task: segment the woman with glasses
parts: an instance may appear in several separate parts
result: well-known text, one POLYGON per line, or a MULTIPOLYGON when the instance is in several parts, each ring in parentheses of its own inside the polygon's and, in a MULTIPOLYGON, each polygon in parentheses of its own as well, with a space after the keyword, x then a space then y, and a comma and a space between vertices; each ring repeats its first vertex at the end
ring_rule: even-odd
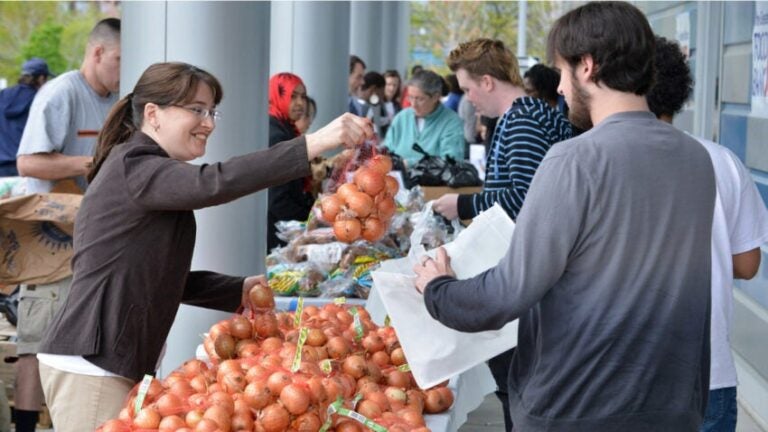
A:
MULTIPOLYGON (((285 72, 276 74, 269 80, 269 143, 270 147, 297 137, 301 135, 296 122, 303 117, 307 109, 307 92, 303 81, 295 74, 285 72)), ((314 202, 314 198, 311 193, 311 176, 292 180, 288 182, 270 187, 268 192, 267 245, 267 251, 285 244, 276 235, 277 231, 275 224, 280 221, 301 220, 306 220, 314 202)))
POLYGON ((237 277, 202 271, 190 271, 196 232, 194 210, 222 204, 273 185, 310 175, 309 161, 322 152, 342 146, 354 147, 373 135, 369 121, 346 113, 317 132, 222 162, 195 166, 188 162, 204 154, 208 138, 215 129, 222 89, 216 77, 196 67, 182 63, 157 63, 146 69, 132 92, 120 100, 112 110, 99 137, 92 171, 89 175, 90 184, 76 218, 74 239, 73 280, 69 297, 52 322, 38 352, 44 392, 57 432, 93 430, 107 420, 117 416, 131 388, 146 374, 153 374, 180 303, 230 311, 246 304, 250 287, 267 282, 263 276, 237 277))
POLYGON ((441 157, 450 156, 458 160, 464 159, 465 153, 465 145, 463 135, 463 122, 456 113, 449 109, 444 107, 440 100, 443 93, 445 83, 440 75, 432 71, 422 70, 414 75, 407 87, 410 107, 402 110, 395 116, 385 138, 385 145, 393 152, 400 156, 410 165, 414 164, 422 158, 422 154, 413 149, 415 142, 430 155, 441 157))

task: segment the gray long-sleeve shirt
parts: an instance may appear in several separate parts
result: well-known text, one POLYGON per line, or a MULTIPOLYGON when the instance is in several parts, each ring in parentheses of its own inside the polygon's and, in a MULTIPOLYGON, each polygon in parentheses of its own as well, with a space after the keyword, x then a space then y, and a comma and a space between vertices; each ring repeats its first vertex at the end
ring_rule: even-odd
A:
POLYGON ((510 405, 515 426, 526 431, 697 431, 706 403, 709 367, 710 241, 715 189, 713 170, 707 154, 696 141, 643 111, 614 114, 585 134, 552 147, 538 169, 521 212, 509 250, 497 266, 473 278, 460 281, 450 278, 437 278, 426 287, 425 302, 431 314, 447 326, 464 331, 496 330, 515 318, 520 318, 518 344, 509 375, 510 405))

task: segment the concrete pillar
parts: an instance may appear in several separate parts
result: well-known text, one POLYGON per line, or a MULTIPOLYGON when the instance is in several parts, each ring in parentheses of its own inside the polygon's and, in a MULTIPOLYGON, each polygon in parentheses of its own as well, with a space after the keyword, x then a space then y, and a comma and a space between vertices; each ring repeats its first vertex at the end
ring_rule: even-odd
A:
POLYGON ((383 61, 383 45, 387 39, 395 39, 397 35, 390 33, 385 33, 383 9, 388 8, 382 1, 355 1, 351 3, 349 29, 350 27, 350 54, 354 54, 361 58, 366 64, 368 71, 376 71, 381 72, 385 65, 383 61))
MULTIPOLYGON (((270 7, 267 2, 184 2, 169 1, 165 2, 123 2, 121 92, 130 91, 143 70, 152 63, 164 61, 181 61, 193 64, 210 72, 222 82, 224 98, 219 108, 223 116, 209 142, 206 156, 192 163, 199 164, 220 161, 238 155, 268 147, 267 83, 268 79, 270 7)), ((209 270, 241 276, 263 273, 266 244, 266 191, 224 205, 195 212, 197 223, 197 238, 192 270, 209 270)), ((231 314, 182 305, 169 336, 167 349, 160 372, 164 375, 195 355, 195 347, 203 341, 200 336, 214 322, 231 314)))
POLYGON ((271 2, 272 14, 272 34, 270 74, 286 71, 294 73, 301 77, 307 87, 308 94, 317 101, 318 111, 312 130, 322 126, 346 111, 348 92, 347 88, 350 32, 350 1, 314 1, 310 2, 298 1, 271 2))

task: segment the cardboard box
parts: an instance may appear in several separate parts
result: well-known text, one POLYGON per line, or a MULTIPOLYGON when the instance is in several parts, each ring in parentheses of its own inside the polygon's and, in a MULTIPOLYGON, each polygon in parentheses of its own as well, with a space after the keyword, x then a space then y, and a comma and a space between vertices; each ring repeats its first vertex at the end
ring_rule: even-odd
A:
POLYGON ((436 199, 446 194, 452 193, 463 194, 468 194, 477 193, 482 191, 482 186, 473 187, 469 187, 453 188, 446 186, 420 186, 424 194, 425 202, 436 199))
POLYGON ((0 379, 3 383, 8 399, 13 401, 15 378, 16 374, 15 369, 15 363, 17 359, 16 343, 9 340, 2 340, 0 343, 0 379))

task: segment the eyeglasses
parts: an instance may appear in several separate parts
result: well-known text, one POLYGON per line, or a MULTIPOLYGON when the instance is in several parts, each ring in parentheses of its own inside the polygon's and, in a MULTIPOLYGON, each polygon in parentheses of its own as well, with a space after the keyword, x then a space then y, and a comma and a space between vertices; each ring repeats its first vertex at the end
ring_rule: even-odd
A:
POLYGON ((432 99, 432 96, 418 96, 408 95, 408 100, 413 104, 422 104, 432 99))
POLYGON ((209 117, 215 122, 221 120, 221 112, 217 110, 203 108, 197 107, 190 107, 179 105, 173 105, 173 106, 181 108, 193 113, 197 116, 202 120, 209 117))

